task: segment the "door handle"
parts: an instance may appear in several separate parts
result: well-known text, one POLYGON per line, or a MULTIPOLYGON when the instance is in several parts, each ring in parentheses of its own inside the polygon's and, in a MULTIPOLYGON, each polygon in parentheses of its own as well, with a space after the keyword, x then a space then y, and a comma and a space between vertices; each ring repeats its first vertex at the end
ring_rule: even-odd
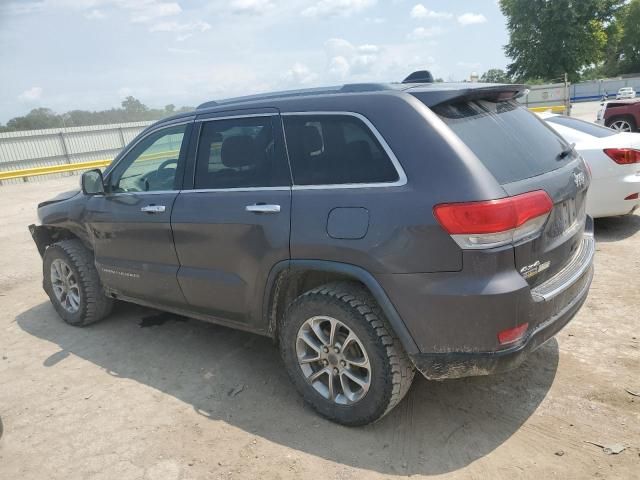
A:
POLYGON ((160 213, 165 212, 166 208, 164 205, 147 205, 149 206, 142 207, 141 210, 142 212, 151 213, 160 213))
POLYGON ((244 209, 248 212, 268 214, 272 214, 279 213, 281 209, 280 205, 270 204, 256 204, 252 205, 247 205, 244 209))

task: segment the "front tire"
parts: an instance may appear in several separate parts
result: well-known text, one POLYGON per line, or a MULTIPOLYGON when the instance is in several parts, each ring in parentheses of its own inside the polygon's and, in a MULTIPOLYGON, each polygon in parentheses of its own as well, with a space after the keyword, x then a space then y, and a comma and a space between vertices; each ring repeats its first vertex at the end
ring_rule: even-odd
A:
POLYGON ((363 425, 377 421, 393 409, 407 393, 414 377, 414 369, 412 364, 376 303, 367 290, 355 283, 342 282, 324 285, 299 296, 290 306, 280 330, 280 348, 285 366, 293 382, 308 404, 323 416, 335 422, 350 426, 363 425))
POLYGON ((67 323, 74 326, 86 326, 102 319, 110 313, 113 305, 113 300, 104 295, 104 291, 94 264, 93 254, 78 240, 66 240, 54 244, 46 249, 43 260, 43 286, 59 316, 67 323))

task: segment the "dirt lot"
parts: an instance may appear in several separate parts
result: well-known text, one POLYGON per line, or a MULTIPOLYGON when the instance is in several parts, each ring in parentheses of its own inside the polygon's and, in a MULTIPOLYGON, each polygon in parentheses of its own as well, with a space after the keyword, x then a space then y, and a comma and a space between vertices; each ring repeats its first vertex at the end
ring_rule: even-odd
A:
POLYGON ((630 479, 640 476, 640 400, 624 390, 640 391, 640 216, 597 221, 597 272, 587 304, 568 327, 534 354, 521 369, 500 376, 434 383, 417 378, 409 395, 395 411, 373 427, 350 429, 325 422, 304 406, 285 375, 275 348, 268 339, 192 320, 185 321, 140 307, 121 305, 108 320, 84 330, 67 326, 58 318, 41 288, 41 262, 25 227, 35 219, 35 203, 78 184, 76 178, 0 187, 0 400, 0 412, 5 430, 0 443, 0 479, 107 479, 286 478, 372 479, 402 476, 446 476, 452 478, 587 478, 630 479), (621 444, 627 449, 617 455, 608 455, 587 441, 602 445, 621 444))

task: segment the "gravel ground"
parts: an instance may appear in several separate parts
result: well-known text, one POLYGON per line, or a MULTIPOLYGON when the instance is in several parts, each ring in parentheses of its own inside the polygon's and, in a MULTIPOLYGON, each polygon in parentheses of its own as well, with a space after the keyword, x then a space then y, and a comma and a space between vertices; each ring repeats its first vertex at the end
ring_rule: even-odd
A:
POLYGON ((324 421, 303 405, 286 376, 275 348, 266 338, 122 304, 109 319, 85 329, 69 327, 58 318, 41 288, 41 261, 25 227, 34 220, 37 202, 77 185, 78 177, 0 187, 0 378, 0 411, 5 431, 0 443, 0 479, 155 479, 246 478, 288 479, 292 478, 373 479, 405 476, 461 478, 595 478, 632 479, 640 472, 640 399, 626 391, 640 393, 640 215, 597 221, 596 278, 586 305, 566 329, 532 355, 522 368, 504 375, 436 383, 417 378, 405 401, 380 423, 363 428, 345 428, 324 421), (620 444, 625 450, 613 456, 590 442, 605 446, 620 444))

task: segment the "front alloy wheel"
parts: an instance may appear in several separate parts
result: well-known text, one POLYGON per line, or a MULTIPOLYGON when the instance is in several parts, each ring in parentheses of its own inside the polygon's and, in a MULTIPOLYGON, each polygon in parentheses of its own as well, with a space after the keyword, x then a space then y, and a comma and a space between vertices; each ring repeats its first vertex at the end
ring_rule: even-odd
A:
POLYGON ((315 316, 304 322, 298 331, 296 345, 296 351, 299 365, 306 379, 315 390, 326 399, 340 405, 354 404, 362 399, 367 393, 371 384, 371 365, 363 344, 353 331, 337 319, 327 316, 315 316))
POLYGON ((61 259, 56 259, 51 263, 50 272, 52 289, 55 296, 61 306, 70 313, 75 313, 79 310, 80 304, 80 289, 77 280, 73 271, 68 264, 61 259))

